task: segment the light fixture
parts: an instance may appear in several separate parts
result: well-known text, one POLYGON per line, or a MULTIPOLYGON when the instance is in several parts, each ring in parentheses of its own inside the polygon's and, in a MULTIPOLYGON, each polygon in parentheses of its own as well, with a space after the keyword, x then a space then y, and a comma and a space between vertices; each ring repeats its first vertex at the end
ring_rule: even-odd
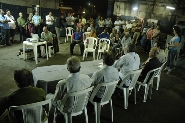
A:
POLYGON ((85 11, 83 11, 83 14, 85 14, 85 11))
POLYGON ((167 10, 168 9, 174 10, 175 8, 174 7, 166 6, 167 10))
POLYGON ((135 7, 134 6, 133 10, 137 10, 139 8, 135 7))

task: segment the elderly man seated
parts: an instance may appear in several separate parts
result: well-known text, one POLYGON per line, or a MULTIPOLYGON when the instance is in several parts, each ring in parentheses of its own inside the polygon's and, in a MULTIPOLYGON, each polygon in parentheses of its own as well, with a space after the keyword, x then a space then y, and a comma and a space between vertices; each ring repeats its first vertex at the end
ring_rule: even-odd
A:
POLYGON ((157 57, 157 56, 159 53, 157 48, 155 47, 151 48, 151 49, 149 53, 149 57, 148 61, 145 62, 142 66, 143 69, 139 78, 138 79, 141 83, 145 78, 147 74, 149 71, 157 68, 161 66, 161 64, 158 58, 157 57))
MULTIPOLYGON (((108 52, 104 52, 103 57, 103 68, 100 70, 94 73, 91 79, 92 79, 92 84, 96 86, 97 84, 102 83, 106 83, 115 81, 119 79, 119 77, 118 70, 112 66, 114 63, 114 58, 112 54, 113 53, 108 52)), ((104 90, 104 88, 101 88, 98 92, 94 99, 94 101, 99 102, 101 99, 103 95, 102 94, 104 90)))
MULTIPOLYGON (((79 91, 87 88, 91 86, 92 82, 92 81, 89 76, 84 74, 80 74, 80 70, 81 66, 80 65, 80 61, 78 57, 74 56, 67 59, 67 68, 70 73, 68 77, 67 78, 60 81, 58 83, 56 87, 55 93, 53 98, 54 102, 56 105, 57 109, 60 109, 61 107, 61 101, 63 97, 66 93, 79 91)), ((70 109, 71 104, 70 99, 68 104, 64 106, 64 112, 69 112, 73 109, 70 109)), ((51 98, 52 95, 46 96, 50 98, 51 98)))
POLYGON ((73 40, 71 44, 70 45, 70 55, 73 55, 73 50, 75 45, 78 44, 79 44, 81 53, 81 55, 83 55, 84 47, 83 37, 83 33, 81 31, 80 33, 80 28, 78 28, 77 27, 76 32, 73 33, 72 38, 73 40))
MULTIPOLYGON (((116 61, 115 62, 113 66, 118 69, 120 69, 119 74, 120 81, 122 81, 124 78, 130 71, 139 69, 140 62, 140 58, 138 54, 136 52, 135 54, 136 48, 135 44, 129 43, 124 47, 124 54, 126 54, 122 56, 116 61)), ((130 85, 130 81, 127 81, 124 86, 127 87, 130 85)))
POLYGON ((159 55, 158 53, 157 57, 159 60, 161 64, 162 64, 167 61, 167 59, 164 49, 164 44, 161 42, 156 42, 154 45, 155 48, 156 46, 159 52, 159 55))

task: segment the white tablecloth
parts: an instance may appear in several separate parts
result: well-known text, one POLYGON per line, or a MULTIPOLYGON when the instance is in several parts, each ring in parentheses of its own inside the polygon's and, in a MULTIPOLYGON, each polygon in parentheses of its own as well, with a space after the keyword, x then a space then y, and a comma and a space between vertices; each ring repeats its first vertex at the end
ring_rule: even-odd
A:
MULTIPOLYGON (((33 77, 34 81, 34 86, 37 87, 43 88, 45 90, 46 94, 49 93, 54 93, 56 88, 57 82, 68 77, 69 73, 69 71, 67 69, 67 65, 50 65, 52 66, 48 66, 38 67, 32 70, 33 77)), ((81 62, 81 66, 80 73, 85 74, 89 74, 94 73, 94 72, 99 70, 99 67, 98 67, 102 61, 103 60, 93 60, 95 61, 81 62)))

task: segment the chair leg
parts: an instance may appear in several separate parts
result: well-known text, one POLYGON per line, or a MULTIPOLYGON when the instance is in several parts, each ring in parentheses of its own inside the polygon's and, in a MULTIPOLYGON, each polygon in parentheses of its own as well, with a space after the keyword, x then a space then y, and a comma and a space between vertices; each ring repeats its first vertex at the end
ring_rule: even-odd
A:
POLYGON ((86 123, 88 123, 88 117, 87 112, 87 108, 85 106, 84 110, 86 121, 86 123))
POLYGON ((85 56, 86 52, 84 50, 83 57, 83 61, 85 58, 85 56))
POLYGON ((141 85, 138 86, 138 92, 139 90, 141 85))
POLYGON ((98 103, 94 102, 94 106, 95 116, 95 123, 97 123, 97 104, 98 103))
MULTIPOLYGON (((153 84, 151 84, 149 85, 150 93, 150 100, 151 98, 152 92, 153 84)), ((153 83, 153 82, 152 81, 152 83, 153 83)))
POLYGON ((145 85, 145 91, 144 98, 143 102, 146 102, 148 93, 149 87, 149 85, 145 85))
POLYGON ((97 60, 99 60, 99 51, 97 55, 97 60))
POLYGON ((160 76, 158 77, 157 78, 157 85, 156 90, 158 90, 160 80, 160 76))
POLYGON ((113 123, 113 108, 112 103, 112 99, 109 100, 110 105, 111 115, 111 120, 113 123))
POLYGON ((100 123, 100 117, 101 111, 101 107, 100 103, 97 103, 97 123, 100 123))
POLYGON ((93 60, 95 60, 95 50, 93 53, 93 60))
POLYGON ((128 100, 128 96, 127 89, 125 88, 123 89, 124 101, 124 108, 127 109, 127 108, 128 104, 127 106, 128 100))
POLYGON ((135 105, 136 103, 136 88, 134 86, 134 93, 135 105))
POLYGON ((66 123, 72 123, 72 117, 71 113, 68 113, 67 116, 68 122, 66 123))

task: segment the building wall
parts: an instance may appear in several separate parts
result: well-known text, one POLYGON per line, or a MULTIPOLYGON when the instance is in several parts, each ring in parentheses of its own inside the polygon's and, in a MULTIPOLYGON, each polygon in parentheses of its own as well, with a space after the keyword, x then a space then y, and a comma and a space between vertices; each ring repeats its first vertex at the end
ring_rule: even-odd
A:
MULTIPOLYGON (((32 7, 32 5, 38 5, 39 4, 39 0, 1 0, 0 4, 1 3, 11 4, 14 5, 23 6, 32 7)), ((59 5, 59 0, 40 0, 41 5, 40 6, 44 8, 46 8, 59 9, 57 8, 59 5)))

